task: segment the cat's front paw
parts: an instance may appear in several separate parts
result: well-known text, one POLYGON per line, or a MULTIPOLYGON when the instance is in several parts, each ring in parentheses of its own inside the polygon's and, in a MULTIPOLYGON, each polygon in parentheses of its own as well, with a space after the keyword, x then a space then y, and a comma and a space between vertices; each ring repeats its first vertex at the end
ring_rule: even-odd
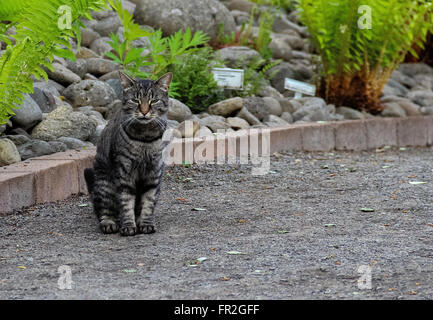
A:
POLYGON ((146 234, 150 234, 155 232, 155 228, 153 224, 137 223, 138 231, 140 233, 146 234))
POLYGON ((120 234, 123 236, 134 236, 136 234, 137 230, 136 226, 122 226, 120 229, 120 234))
POLYGON ((105 219, 101 221, 100 222, 100 227, 101 231, 105 234, 111 234, 116 233, 119 231, 119 227, 115 221, 109 219, 105 219))

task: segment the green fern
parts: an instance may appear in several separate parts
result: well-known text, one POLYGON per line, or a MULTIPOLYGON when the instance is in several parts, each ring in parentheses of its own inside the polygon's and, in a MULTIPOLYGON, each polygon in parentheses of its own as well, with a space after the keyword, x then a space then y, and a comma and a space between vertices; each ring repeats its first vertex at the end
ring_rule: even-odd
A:
POLYGON ((425 0, 356 0, 346 1, 324 0, 299 0, 299 6, 302 22, 307 26, 312 38, 313 43, 320 56, 323 67, 323 75, 319 88, 320 94, 330 103, 338 105, 350 105, 358 109, 370 111, 376 113, 381 111, 379 96, 393 70, 402 62, 408 51, 414 53, 411 47, 414 43, 422 47, 428 31, 433 29, 433 5, 431 1, 425 0), (359 20, 363 17, 359 12, 361 6, 368 6, 371 10, 371 28, 359 27, 359 20))
MULTIPOLYGON (((76 37, 80 42, 80 27, 84 25, 79 21, 80 16, 91 19, 90 10, 97 10, 106 6, 105 0, 27 0, 19 2, 12 0, 1 0, 0 18, 9 21, 16 21, 15 46, 8 42, 5 53, 0 58, 0 124, 4 123, 13 114, 13 110, 21 104, 24 98, 24 93, 33 93, 32 77, 48 79, 47 75, 43 67, 53 70, 51 64, 54 55, 71 59, 75 59, 70 47, 69 38, 76 37), (58 23, 60 16, 58 10, 63 4, 71 7, 72 29, 60 29, 58 23)), ((3 33, 8 26, 0 28, 3 33)))

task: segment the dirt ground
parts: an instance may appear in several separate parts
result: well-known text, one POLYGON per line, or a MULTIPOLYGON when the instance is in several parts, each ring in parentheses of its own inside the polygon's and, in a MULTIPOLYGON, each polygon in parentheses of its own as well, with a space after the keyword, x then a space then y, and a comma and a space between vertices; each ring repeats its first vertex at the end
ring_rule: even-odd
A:
POLYGON ((100 233, 87 196, 79 196, 60 202, 36 206, 0 218, 0 299, 433 299, 433 183, 432 148, 383 149, 359 153, 285 153, 272 156, 270 173, 262 176, 252 176, 251 165, 205 165, 168 167, 157 211, 157 230, 156 234, 125 237, 100 233), (72 280, 69 290, 65 285, 64 278, 72 280))

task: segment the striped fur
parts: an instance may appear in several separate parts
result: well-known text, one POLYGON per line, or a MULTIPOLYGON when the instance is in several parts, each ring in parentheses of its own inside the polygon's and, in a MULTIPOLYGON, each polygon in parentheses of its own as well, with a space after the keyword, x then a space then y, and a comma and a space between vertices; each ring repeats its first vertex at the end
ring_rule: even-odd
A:
POLYGON ((156 81, 148 80, 134 80, 121 73, 121 77, 123 88, 123 107, 116 112, 103 131, 99 141, 93 169, 85 169, 85 176, 95 213, 99 219, 100 227, 103 233, 115 233, 120 231, 121 235, 130 236, 140 233, 155 233, 154 216, 154 211, 160 191, 164 167, 162 152, 167 143, 162 140, 162 136, 167 126, 168 92, 172 77, 170 72, 156 81))

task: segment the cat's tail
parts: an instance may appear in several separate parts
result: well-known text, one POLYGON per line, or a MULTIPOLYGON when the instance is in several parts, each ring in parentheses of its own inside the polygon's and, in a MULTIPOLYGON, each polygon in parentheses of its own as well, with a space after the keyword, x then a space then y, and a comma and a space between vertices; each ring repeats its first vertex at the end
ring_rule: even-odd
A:
POLYGON ((95 178, 94 177, 94 169, 92 168, 86 168, 84 171, 84 175, 87 186, 87 187, 89 194, 92 194, 94 187, 95 178))

